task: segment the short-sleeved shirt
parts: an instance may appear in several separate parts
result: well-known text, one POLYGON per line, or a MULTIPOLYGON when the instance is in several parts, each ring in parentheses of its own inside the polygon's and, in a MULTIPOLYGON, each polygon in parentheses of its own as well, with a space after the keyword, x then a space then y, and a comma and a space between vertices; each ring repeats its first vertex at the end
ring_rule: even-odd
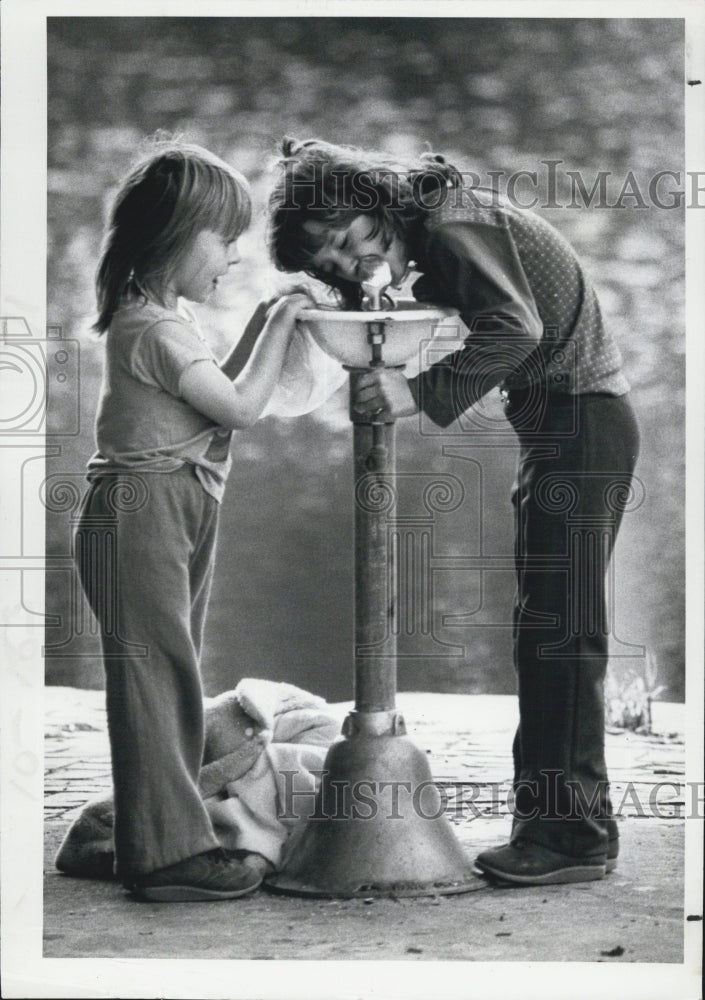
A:
POLYGON ((619 396, 630 390, 621 368, 622 358, 612 335, 606 330, 594 288, 574 250, 553 226, 537 215, 508 205, 463 203, 462 191, 452 192, 445 205, 428 213, 416 253, 422 276, 413 287, 415 298, 455 306, 469 331, 462 347, 408 382, 420 408, 442 427, 449 424, 493 387, 509 390, 540 383, 552 392, 573 394, 602 393, 619 396))
POLYGON ((204 489, 220 503, 231 464, 230 453, 231 431, 217 425, 180 397, 181 378, 192 364, 199 362, 217 363, 192 314, 163 308, 151 302, 135 301, 117 310, 106 334, 106 356, 96 426, 97 450, 88 463, 89 477, 124 470, 152 472, 171 472, 191 463, 204 489))

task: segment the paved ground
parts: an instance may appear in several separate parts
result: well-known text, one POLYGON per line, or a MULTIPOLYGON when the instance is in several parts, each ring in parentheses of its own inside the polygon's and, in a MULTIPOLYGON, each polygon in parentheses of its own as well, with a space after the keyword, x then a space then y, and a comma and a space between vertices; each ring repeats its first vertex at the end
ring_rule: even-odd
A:
MULTIPOLYGON (((85 881, 62 876, 53 869, 53 856, 66 827, 86 800, 109 789, 109 762, 102 693, 50 687, 47 691, 45 772, 46 858, 44 918, 44 957, 74 957, 268 959, 317 959, 476 960, 485 962, 548 961, 682 963, 683 957, 684 784, 683 705, 656 705, 655 735, 608 732, 608 755, 615 808, 621 807, 622 853, 617 871, 602 881, 571 886, 522 889, 497 888, 479 878, 471 891, 463 895, 414 899, 321 900, 286 897, 263 892, 224 904, 140 904, 128 897, 117 883, 85 881), (661 816, 646 815, 650 795, 655 798, 661 816)), ((511 696, 399 695, 412 739, 428 753, 434 778, 448 792, 448 814, 462 846, 471 857, 485 846, 503 841, 509 829, 506 797, 511 737, 517 705, 511 696), (457 783, 479 783, 473 802, 457 783)), ((334 706, 342 718, 348 706, 334 706)))

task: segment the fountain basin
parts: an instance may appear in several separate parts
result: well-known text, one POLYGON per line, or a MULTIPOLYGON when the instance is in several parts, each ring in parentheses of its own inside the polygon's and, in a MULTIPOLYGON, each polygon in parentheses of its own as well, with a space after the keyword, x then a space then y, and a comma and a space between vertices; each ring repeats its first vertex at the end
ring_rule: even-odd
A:
POLYGON ((418 354, 420 345, 445 330, 450 335, 458 326, 458 312, 454 308, 429 305, 411 300, 400 300, 394 310, 364 311, 350 311, 330 309, 307 309, 300 312, 298 324, 310 332, 319 347, 344 365, 362 368, 368 367, 371 359, 371 347, 367 340, 370 322, 384 324, 385 339, 382 354, 386 366, 400 365, 418 354))

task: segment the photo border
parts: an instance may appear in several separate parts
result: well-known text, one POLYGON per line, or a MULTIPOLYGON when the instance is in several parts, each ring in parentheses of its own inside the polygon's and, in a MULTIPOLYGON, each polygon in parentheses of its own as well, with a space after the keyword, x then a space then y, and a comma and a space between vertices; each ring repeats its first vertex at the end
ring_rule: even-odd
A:
MULTIPOLYGON (((662 999, 698 996, 702 923, 685 923, 685 959, 682 965, 583 963, 568 963, 390 962, 227 961, 155 959, 46 959, 42 951, 43 745, 43 628, 3 627, 0 658, 2 753, 0 758, 2 845, 2 973, 4 997, 134 997, 331 998, 333 974, 336 998, 358 997, 368 995, 426 998, 441 989, 457 996, 548 998, 612 996, 662 999)), ((216 16, 581 17, 685 18, 686 25, 686 78, 699 79, 705 64, 705 8, 698 2, 647 3, 511 0, 504 3, 464 2, 415 3, 383 0, 281 3, 173 2, 100 0, 100 4, 57 0, 5 0, 2 4, 2 70, 1 235, 2 287, 1 317, 23 317, 35 338, 46 330, 47 137, 46 132, 46 18, 74 16, 216 16)), ((687 718, 686 781, 703 782, 703 618, 705 363, 702 317, 705 313, 705 212, 686 211, 687 378, 686 491, 686 712, 687 718)), ((32 552, 44 551, 44 510, 38 499, 32 507, 16 505, 22 462, 43 456, 46 446, 41 433, 29 439, 4 439, 0 445, 0 469, 5 495, 1 532, 10 540, 32 534, 32 552)), ((686 124, 686 171, 705 171, 704 85, 685 86, 686 124)), ((702 913, 702 822, 686 822, 685 913, 702 913)), ((12 594, 10 561, 1 559, 0 587, 12 594)), ((3 621, 15 611, 3 601, 3 621)), ((13 392, 11 383, 0 382, 0 391, 13 392)))

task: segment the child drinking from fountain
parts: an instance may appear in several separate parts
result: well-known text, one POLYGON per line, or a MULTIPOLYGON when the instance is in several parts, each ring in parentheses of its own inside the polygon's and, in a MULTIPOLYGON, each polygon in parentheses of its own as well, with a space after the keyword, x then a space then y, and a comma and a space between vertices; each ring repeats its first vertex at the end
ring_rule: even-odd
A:
POLYGON ((204 746, 203 702, 199 663, 203 629, 213 571, 218 512, 230 466, 229 447, 232 430, 250 426, 261 414, 278 378, 304 295, 291 295, 255 311, 245 335, 259 334, 254 350, 240 375, 237 347, 219 368, 192 314, 180 301, 204 302, 238 258, 237 239, 250 222, 250 191, 243 175, 197 145, 160 144, 125 177, 115 198, 97 272, 98 332, 107 334, 105 368, 96 425, 98 450, 89 462, 89 482, 76 538, 76 556, 82 583, 101 628, 114 791, 116 873, 135 895, 155 901, 217 900, 242 896, 262 882, 262 858, 221 849, 197 787, 204 746), (117 523, 116 550, 102 557, 94 536, 105 521, 117 523))
POLYGON ((456 307, 468 331, 461 347, 410 380, 397 370, 372 370, 361 378, 354 406, 359 413, 394 418, 423 412, 441 427, 448 426, 493 388, 500 387, 506 415, 520 440, 518 471, 513 493, 517 587, 513 631, 520 720, 513 747, 515 808, 510 843, 480 854, 475 864, 486 875, 516 884, 534 885, 599 879, 617 863, 618 834, 610 803, 604 749, 604 683, 609 625, 605 609, 605 573, 627 496, 638 449, 638 432, 617 347, 604 326, 593 287, 574 251, 552 226, 540 218, 464 185, 461 173, 432 153, 402 165, 388 156, 322 142, 284 140, 281 173, 270 199, 270 247, 275 264, 284 271, 304 271, 336 289, 344 305, 359 308, 361 276, 375 263, 387 262, 395 285, 401 284, 413 260, 421 276, 412 287, 415 298, 456 307))

